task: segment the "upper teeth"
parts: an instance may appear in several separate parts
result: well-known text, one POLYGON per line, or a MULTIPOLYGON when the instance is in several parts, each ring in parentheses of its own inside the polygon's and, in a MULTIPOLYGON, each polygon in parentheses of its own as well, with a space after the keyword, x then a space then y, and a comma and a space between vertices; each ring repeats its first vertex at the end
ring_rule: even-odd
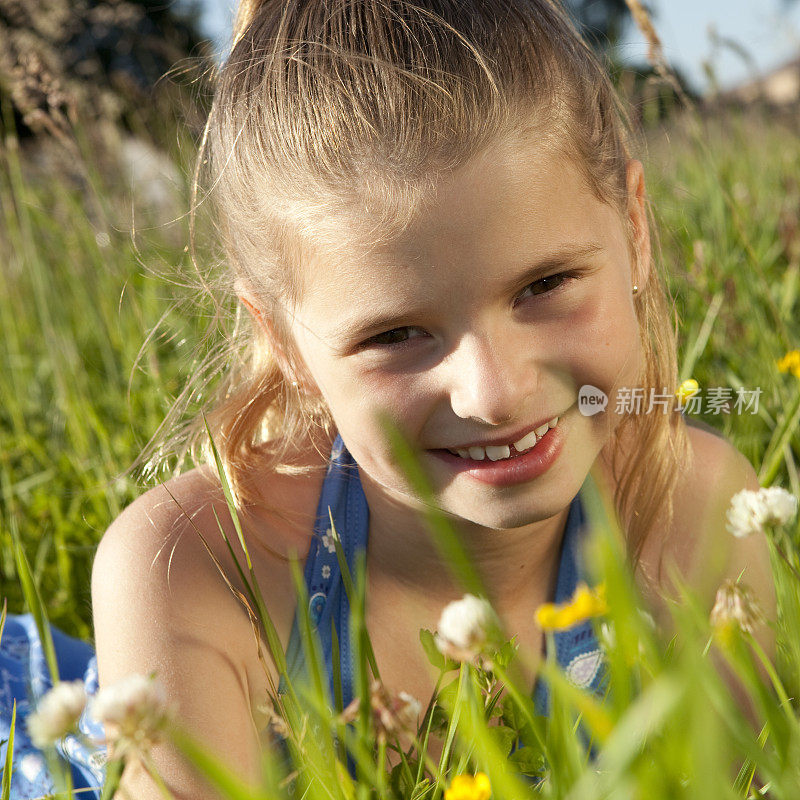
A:
MULTIPOLYGON (((483 460, 487 457, 492 461, 509 458, 511 454, 510 445, 490 445, 485 447, 475 446, 465 449, 450 450, 462 458, 476 460, 483 460)), ((533 447, 549 429, 555 427, 558 422, 559 417, 554 417, 550 421, 531 431, 518 441, 513 443, 514 450, 520 453, 533 447)))

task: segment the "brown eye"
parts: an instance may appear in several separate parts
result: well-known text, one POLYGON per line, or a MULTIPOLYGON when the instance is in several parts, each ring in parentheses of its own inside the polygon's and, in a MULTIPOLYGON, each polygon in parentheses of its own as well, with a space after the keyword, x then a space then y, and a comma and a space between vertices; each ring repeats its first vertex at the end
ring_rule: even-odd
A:
POLYGON ((407 328, 397 328, 377 335, 368 339, 369 343, 385 345, 397 344, 407 340, 409 337, 407 328))
POLYGON ((519 296, 518 300, 524 299, 530 295, 536 296, 545 295, 558 289, 566 283, 571 280, 573 276, 569 272, 564 272, 542 278, 528 285, 519 296))
POLYGON ((364 346, 393 346, 405 344, 408 341, 421 335, 425 335, 421 329, 407 326, 389 330, 374 336, 364 342, 364 346))
POLYGON ((559 286, 565 281, 567 277, 565 273, 561 273, 543 278, 531 284, 527 289, 530 289, 532 294, 543 294, 553 290, 559 286))

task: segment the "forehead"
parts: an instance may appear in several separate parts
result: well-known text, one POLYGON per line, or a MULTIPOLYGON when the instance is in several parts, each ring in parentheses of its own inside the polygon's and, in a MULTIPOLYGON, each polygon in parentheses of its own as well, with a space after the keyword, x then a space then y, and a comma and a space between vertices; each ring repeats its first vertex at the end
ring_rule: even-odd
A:
POLYGON ((489 281, 564 249, 600 241, 615 248, 623 238, 621 219, 613 207, 596 199, 577 164, 554 149, 503 141, 485 150, 457 170, 439 176, 420 198, 402 231, 381 242, 369 241, 358 233, 368 220, 356 218, 340 221, 341 244, 334 250, 321 250, 306 262, 300 305, 334 314, 338 299, 346 298, 352 306, 376 304, 381 295, 409 302, 442 291, 452 292, 453 281, 489 281))

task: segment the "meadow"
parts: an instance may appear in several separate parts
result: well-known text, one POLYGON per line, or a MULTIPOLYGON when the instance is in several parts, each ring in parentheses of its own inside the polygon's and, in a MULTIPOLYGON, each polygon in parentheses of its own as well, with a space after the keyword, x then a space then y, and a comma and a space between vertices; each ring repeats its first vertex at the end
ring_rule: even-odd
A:
MULTIPOLYGON (((94 548, 111 520, 145 487, 127 470, 182 388, 211 315, 207 302, 191 296, 181 276, 191 273, 187 216, 195 144, 188 135, 164 136, 180 174, 176 219, 169 223, 140 201, 115 171, 97 160, 90 138, 77 138, 78 161, 63 174, 29 148, 6 117, 0 145, 0 484, 0 592, 12 614, 26 608, 14 559, 13 537, 21 542, 51 622, 77 637, 91 640, 90 575, 94 548)), ((777 367, 781 357, 800 346, 800 113, 717 108, 713 113, 687 112, 646 128, 646 172, 661 244, 660 261, 667 275, 679 333, 681 379, 695 378, 701 388, 761 389, 756 412, 716 412, 705 404, 693 414, 728 437, 752 462, 763 485, 779 485, 800 496, 800 375, 777 367)), ((750 736, 700 657, 708 629, 689 601, 681 613, 687 645, 678 656, 659 646, 654 635, 624 621, 636 602, 622 577, 610 604, 619 635, 616 685, 630 684, 608 710, 579 697, 552 674, 560 713, 542 748, 555 766, 539 789, 547 797, 745 797, 756 791, 758 775, 774 797, 797 797, 800 790, 798 696, 800 689, 800 539, 796 526, 779 537, 784 557, 774 559, 781 607, 779 673, 771 694, 751 683, 766 734, 750 736), (573 723, 578 711, 605 757, 600 771, 587 767, 573 723), (731 751, 741 754, 744 771, 729 781, 724 764, 731 751), (640 747, 643 731, 649 731, 651 745, 645 759, 640 747)), ((464 710, 458 735, 471 739, 474 750, 454 748, 453 770, 488 771, 498 796, 518 796, 514 778, 485 766, 500 754, 496 739, 481 737, 474 714, 464 710)), ((419 783, 398 774, 390 787, 364 765, 361 782, 335 796, 442 796, 443 784, 419 783)), ((479 680, 462 666, 456 686, 463 708, 482 713, 479 680)), ((738 634, 728 641, 728 651, 745 672, 753 666, 738 634)), ((611 537, 601 558, 610 577, 620 568, 611 537)), ((325 767, 307 796, 324 797, 325 767)), ((323 763, 329 754, 305 752, 303 757, 323 763)), ((212 247, 199 258, 215 259, 212 247)))

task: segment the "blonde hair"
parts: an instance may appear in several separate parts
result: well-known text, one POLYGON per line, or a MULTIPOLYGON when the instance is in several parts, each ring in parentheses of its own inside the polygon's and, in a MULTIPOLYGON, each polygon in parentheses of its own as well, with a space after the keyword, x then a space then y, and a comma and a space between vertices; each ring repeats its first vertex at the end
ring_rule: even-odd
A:
MULTIPOLYGON (((459 167, 501 136, 533 137, 575 159, 594 194, 627 217, 626 169, 632 136, 628 117, 604 69, 560 7, 551 0, 432 0, 423 4, 404 0, 252 0, 239 4, 232 51, 218 75, 215 95, 198 161, 198 180, 208 167, 209 191, 229 272, 223 288, 232 297, 246 290, 273 325, 278 339, 287 342, 280 307, 300 292, 302 261, 321 247, 328 254, 341 246, 340 223, 369 242, 380 242, 404 229, 438 175, 459 167)), ((302 393, 283 371, 264 331, 237 307, 229 343, 206 360, 202 387, 219 374, 222 378, 205 416, 240 505, 252 498, 248 477, 256 467, 282 469, 294 438, 318 425, 327 430, 333 424, 325 407, 302 393)), ((688 441, 678 413, 627 415, 618 428, 611 451, 616 490, 614 502, 635 558, 657 520, 670 520, 678 467, 688 456, 688 441), (633 452, 620 454, 619 442, 629 426, 635 427, 633 452)), ((635 298, 644 362, 642 385, 676 391, 676 343, 663 281, 651 263, 650 275, 635 298)), ((170 453, 208 460, 208 440, 202 416, 176 427, 193 396, 187 387, 150 444, 150 467, 170 453)), ((630 220, 627 229, 631 255, 637 255, 630 220)))

